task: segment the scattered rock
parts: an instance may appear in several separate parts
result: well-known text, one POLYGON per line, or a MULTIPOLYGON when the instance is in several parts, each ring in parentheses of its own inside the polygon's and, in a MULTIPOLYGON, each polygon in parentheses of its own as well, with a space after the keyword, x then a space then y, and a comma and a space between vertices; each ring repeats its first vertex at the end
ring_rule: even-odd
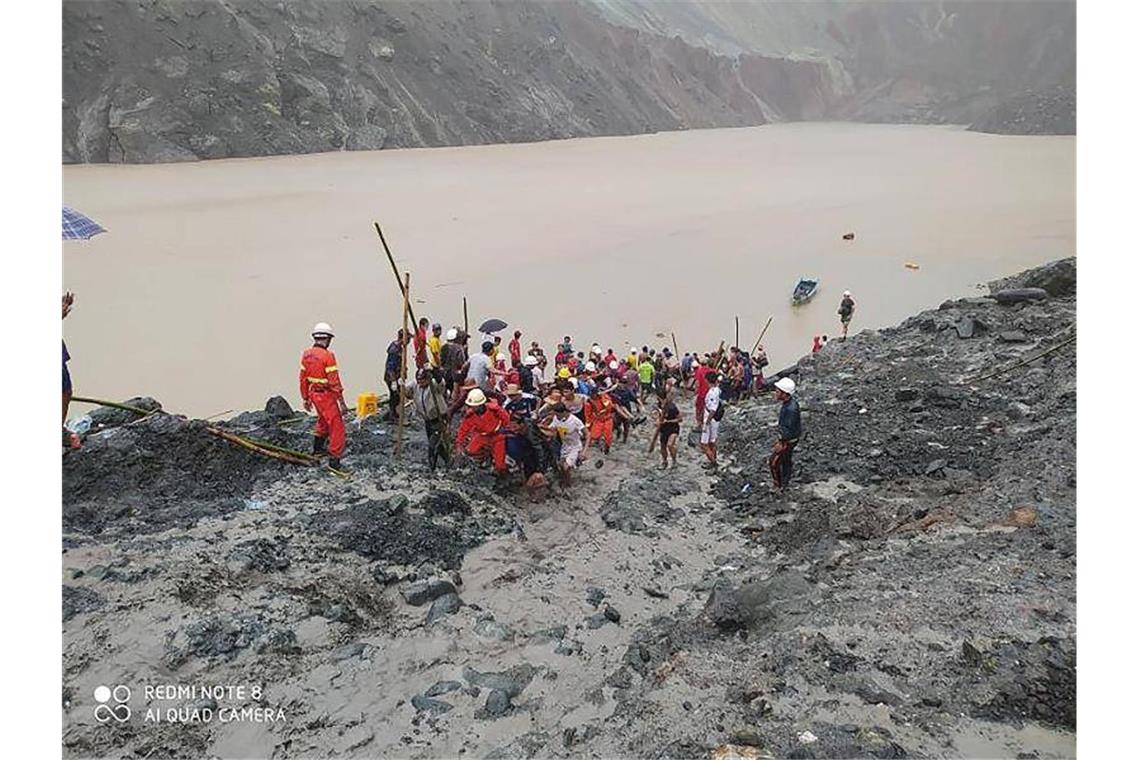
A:
POLYGON ((462 682, 449 680, 447 681, 438 681, 426 690, 423 694, 428 697, 433 697, 459 690, 463 688, 462 682))
POLYGON ((440 579, 417 581, 401 591, 402 596, 409 605, 420 606, 448 594, 456 595, 457 589, 451 581, 440 579))
POLYGON ((458 595, 454 593, 448 593, 435 599, 431 605, 425 619, 425 624, 429 626, 446 616, 453 614, 459 610, 462 605, 462 601, 458 595))
POLYGON ((1029 301, 1042 300, 1048 298, 1049 294, 1042 288, 1014 288, 1012 289, 1000 290, 993 294, 993 298, 1001 305, 1009 305, 1029 301))
POLYGON ((294 416, 295 412, 287 400, 281 396, 273 396, 267 400, 264 410, 270 416, 277 419, 287 419, 294 416))
POLYGON ((443 701, 430 698, 424 695, 416 695, 411 700, 413 707, 420 712, 427 712, 436 715, 445 713, 453 709, 453 705, 443 701))

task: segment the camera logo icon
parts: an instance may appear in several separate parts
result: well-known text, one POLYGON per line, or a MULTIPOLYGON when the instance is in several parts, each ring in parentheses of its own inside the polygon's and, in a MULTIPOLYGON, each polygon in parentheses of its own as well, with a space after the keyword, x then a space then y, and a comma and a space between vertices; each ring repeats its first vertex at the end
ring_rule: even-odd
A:
POLYGON ((94 697, 97 704, 94 709, 94 718, 101 723, 107 723, 113 720, 122 723, 128 722, 131 715, 131 710, 128 704, 131 696, 131 689, 124 685, 116 685, 112 687, 101 685, 94 689, 94 697))

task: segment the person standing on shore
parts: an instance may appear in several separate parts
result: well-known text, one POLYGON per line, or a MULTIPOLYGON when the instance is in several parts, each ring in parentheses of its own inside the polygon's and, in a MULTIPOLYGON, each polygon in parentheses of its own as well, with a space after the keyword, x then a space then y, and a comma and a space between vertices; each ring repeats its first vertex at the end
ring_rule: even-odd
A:
MULTIPOLYGON (((64 341, 62 347, 62 417, 64 428, 64 435, 69 447, 75 449, 80 448, 81 443, 78 435, 66 429, 66 424, 70 401, 72 396, 72 383, 68 366, 70 356, 64 341)), ((74 295, 69 291, 62 296, 62 319, 66 319, 74 303, 74 295)))
MULTIPOLYGON (((317 455, 328 453, 330 467, 339 471, 346 444, 346 435, 343 415, 347 410, 335 355, 328 349, 334 336, 331 326, 322 322, 315 325, 312 331, 313 345, 302 354, 299 378, 300 391, 306 413, 316 409, 317 421, 314 432, 313 453, 317 455)), ((399 393, 398 386, 394 392, 397 397, 399 393)))
POLYGON ((441 357, 442 343, 441 338, 442 328, 439 323, 432 324, 432 334, 427 340, 429 364, 433 369, 438 371, 441 367, 441 357))
POLYGON ((789 484, 792 474, 792 454, 802 434, 802 426, 800 410, 798 402, 794 397, 796 386, 792 379, 785 377, 775 383, 775 395, 781 406, 778 422, 778 438, 768 459, 769 468, 776 488, 783 490, 789 484))
POLYGON ((510 362, 511 366, 517 366, 522 360, 520 339, 522 335, 522 331, 516 330, 513 335, 513 339, 509 342, 508 347, 510 362))
POLYGON ((429 363, 428 346, 428 338, 429 320, 425 317, 421 317, 418 321, 418 326, 414 335, 413 341, 414 351, 414 359, 417 370, 422 369, 429 363))
POLYGON ((662 461, 662 469, 668 468, 671 456, 674 469, 677 463, 677 448, 680 430, 681 414, 674 400, 670 396, 662 397, 658 415, 658 430, 657 434, 660 440, 662 461))
POLYGON ((396 339, 389 344, 386 354, 384 380, 389 392, 388 404, 389 408, 387 420, 397 422, 399 405, 402 394, 400 383, 401 367, 404 356, 404 348, 409 341, 410 336, 406 336, 404 331, 401 327, 398 331, 396 339))
POLYGON ((428 446, 428 461, 430 470, 434 471, 441 456, 447 464, 450 459, 450 448, 444 438, 446 427, 447 404, 440 387, 431 370, 425 368, 417 370, 415 384, 411 392, 415 409, 424 420, 428 446))
POLYGON ((842 300, 837 313, 838 313, 841 319, 842 331, 842 339, 846 341, 849 324, 853 316, 855 304, 850 291, 844 291, 842 300))
POLYGON ((706 376, 709 386, 704 398, 700 443, 708 461, 705 465, 708 469, 716 469, 718 465, 717 460, 717 441, 720 421, 723 417, 724 409, 719 382, 720 378, 718 371, 710 370, 706 376))

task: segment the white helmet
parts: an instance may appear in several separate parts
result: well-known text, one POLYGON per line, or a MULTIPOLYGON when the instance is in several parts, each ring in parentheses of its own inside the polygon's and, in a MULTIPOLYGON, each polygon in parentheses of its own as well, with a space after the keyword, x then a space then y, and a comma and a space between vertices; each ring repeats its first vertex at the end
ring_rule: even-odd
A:
POLYGON ((524 358, 523 362, 525 366, 537 366, 538 362, 537 358, 532 355, 529 355, 524 358))
POLYGON ((783 377, 775 383, 775 387, 779 390, 790 395, 794 395, 796 387, 795 383, 791 378, 783 377))
POLYGON ((590 372, 594 372, 596 369, 596 365, 594 361, 587 361, 585 365, 586 371, 590 372))
POLYGON ((617 370, 619 365, 617 361, 616 360, 612 360, 609 364, 609 369, 613 370, 617 370))
POLYGON ((497 354, 496 359, 497 362, 505 362, 507 358, 506 355, 501 352, 497 354))
POLYGON ((486 403, 486 398, 484 392, 478 388, 474 388, 468 392, 465 404, 472 407, 480 406, 486 403))
POLYGON ((598 344, 594 344, 592 347, 591 352, 597 354, 601 354, 601 348, 598 344))
POLYGON ((313 337, 323 336, 332 337, 334 336, 333 330, 329 324, 324 322, 318 322, 313 328, 311 333, 313 337))
POLYGON ((458 337, 458 333, 457 329, 452 328, 447 331, 446 335, 446 339, 449 341, 454 340, 458 337))
POLYGON ((851 296, 851 292, 849 290, 845 290, 843 294, 845 297, 849 297, 851 296))

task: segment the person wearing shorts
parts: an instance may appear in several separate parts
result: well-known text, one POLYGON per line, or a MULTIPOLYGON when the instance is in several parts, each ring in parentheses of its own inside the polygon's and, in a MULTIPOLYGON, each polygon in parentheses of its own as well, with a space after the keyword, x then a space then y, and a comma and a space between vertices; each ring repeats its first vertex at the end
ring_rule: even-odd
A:
POLYGON ((559 402, 554 409, 554 415, 547 424, 548 429, 561 443, 558 458, 558 467, 560 481, 564 487, 569 485, 570 479, 570 473, 577 464, 580 458, 584 458, 583 451, 583 442, 586 426, 578 417, 572 415, 565 404, 559 402))
POLYGON ((662 464, 662 469, 669 466, 670 455, 672 459, 672 466, 676 468, 677 458, 677 446, 680 429, 681 414, 677 406, 671 398, 663 398, 659 414, 659 437, 661 446, 662 464))
POLYGON ((719 373, 713 371, 708 374, 709 388, 704 398, 703 411, 704 412, 700 439, 701 447, 708 460, 705 466, 711 469, 717 468, 717 454, 716 445, 719 429, 719 420, 715 419, 722 404, 719 373))

